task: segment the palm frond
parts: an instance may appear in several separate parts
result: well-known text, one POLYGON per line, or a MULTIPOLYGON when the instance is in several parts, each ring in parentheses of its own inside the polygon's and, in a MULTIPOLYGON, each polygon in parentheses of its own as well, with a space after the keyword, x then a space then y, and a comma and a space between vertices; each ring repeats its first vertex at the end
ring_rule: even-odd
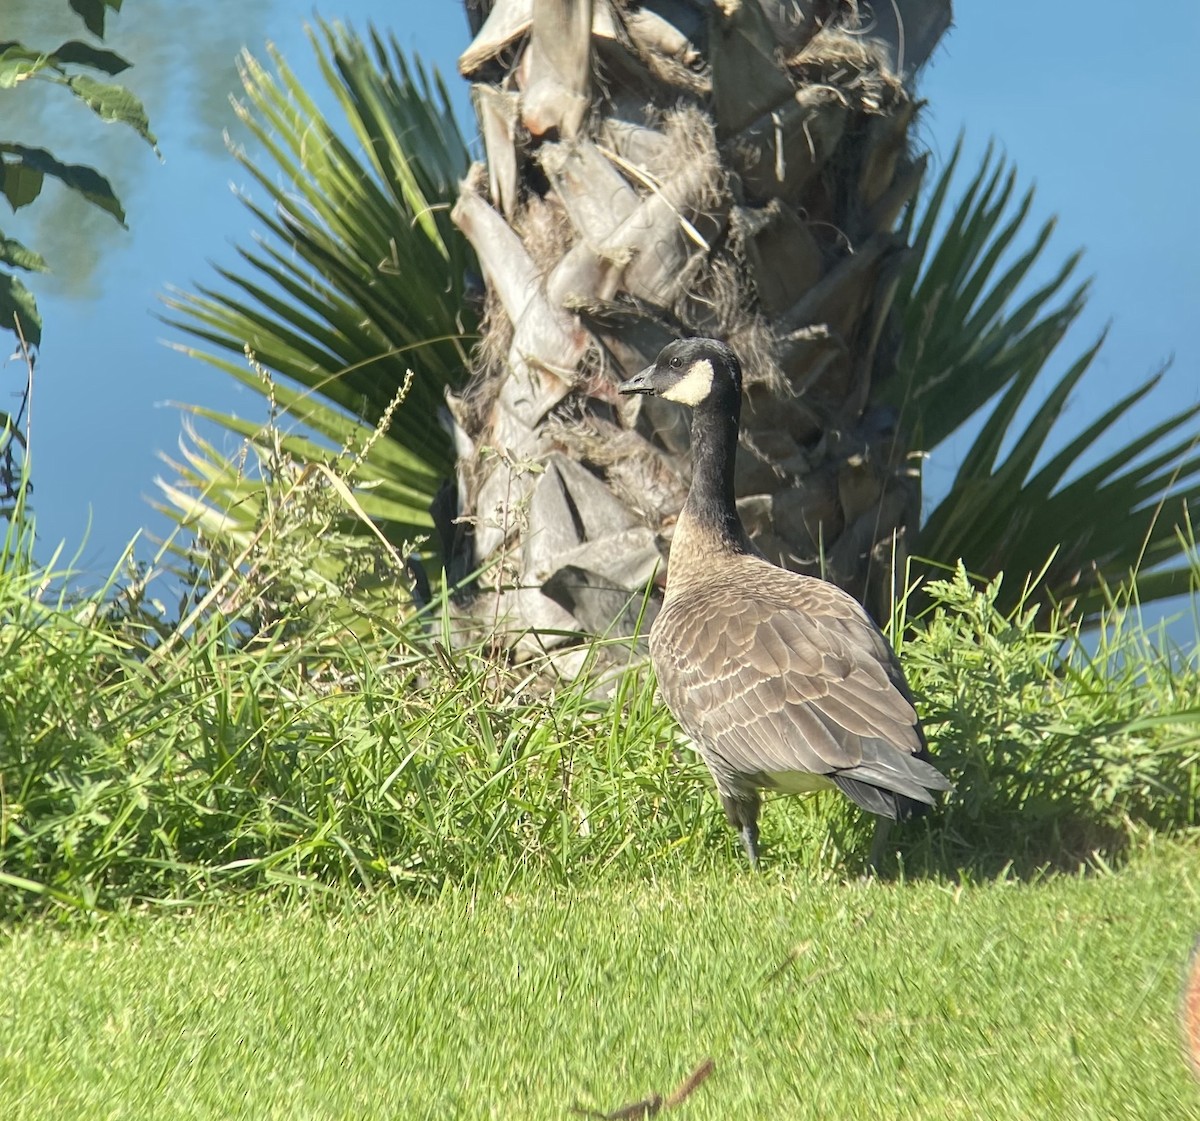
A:
POLYGON ((1107 588, 1138 575, 1141 602, 1187 590, 1189 567, 1177 564, 1185 550, 1175 529, 1200 509, 1200 439, 1193 428, 1200 406, 1184 409, 1122 444, 1093 466, 1083 466, 1094 446, 1112 446, 1128 411, 1152 393, 1162 372, 1135 385, 1114 405, 1074 436, 1062 432, 1064 405, 1083 380, 1104 341, 1103 335, 1046 388, 1046 369, 1086 303, 1087 283, 1072 282, 1080 254, 1072 254, 1049 280, 1026 295, 1029 280, 1042 260, 1054 223, 1044 222, 1026 249, 1016 250, 1025 235, 1033 191, 1015 200, 1016 171, 989 148, 981 166, 944 219, 961 151, 961 139, 925 203, 909 210, 905 227, 913 237, 914 255, 896 298, 905 329, 900 374, 889 390, 920 447, 930 451, 983 409, 988 415, 960 463, 949 491, 925 518, 914 551, 941 566, 961 560, 981 577, 1006 572, 1005 595, 1019 596, 1024 578, 1045 570, 1042 586, 1048 601, 1075 603, 1086 619, 1103 607, 1107 588))
MULTIPOLYGON (((246 53, 240 66, 246 101, 237 109, 260 149, 258 156, 234 153, 270 201, 266 206, 244 199, 258 226, 253 248, 240 248, 241 268, 217 270, 223 284, 168 296, 166 321, 201 342, 183 349, 262 394, 271 393, 284 418, 339 446, 367 439, 412 370, 407 406, 395 414, 384 439, 372 442, 362 475, 373 487, 362 504, 398 538, 429 526, 428 502, 443 479, 454 473, 451 439, 434 422, 446 386, 462 381, 477 320, 464 299, 464 283, 473 263, 470 248, 450 223, 449 209, 470 159, 442 80, 406 58, 395 41, 371 32, 367 43, 341 25, 319 23, 309 35, 322 75, 346 120, 339 126, 325 116, 278 52, 270 50, 271 71, 246 53), (241 356, 246 349, 274 376, 269 384, 246 367, 241 356)), ((287 437, 287 452, 301 461, 326 458, 329 448, 298 433, 287 437)), ((243 437, 253 436, 254 425, 210 409, 191 412, 243 437)), ((188 516, 187 487, 164 491, 176 516, 188 516)), ((217 505, 235 492, 220 488, 207 502, 217 505)))

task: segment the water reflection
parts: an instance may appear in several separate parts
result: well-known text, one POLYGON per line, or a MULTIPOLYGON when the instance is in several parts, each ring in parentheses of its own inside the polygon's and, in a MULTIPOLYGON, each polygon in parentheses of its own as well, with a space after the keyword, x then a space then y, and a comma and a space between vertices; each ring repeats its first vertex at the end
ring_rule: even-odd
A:
MULTIPOLYGON (((160 164, 148 146, 124 127, 108 127, 57 88, 0 89, 0 137, 48 147, 63 160, 94 165, 110 178, 128 213, 129 230, 52 183, 35 203, 15 215, 0 201, 0 230, 44 253, 55 272, 30 278, 45 322, 35 389, 37 424, 31 457, 40 556, 66 541, 68 558, 84 543, 76 567, 101 582, 136 532, 147 525, 159 537, 168 531, 167 521, 148 507, 156 475, 166 474, 157 452, 177 448, 180 415, 164 402, 186 401, 256 419, 263 417, 263 401, 226 375, 160 344, 182 336, 151 319, 164 288, 221 284, 213 265, 237 268, 236 245, 250 245, 256 224, 229 189, 231 182, 263 203, 263 192, 224 149, 222 134, 235 126, 227 95, 237 90, 236 57, 244 44, 262 60, 266 40, 275 42, 320 109, 336 121, 342 116, 335 96, 325 87, 303 29, 323 15, 365 31, 371 20, 446 74, 462 108, 467 84, 454 80, 454 61, 466 38, 461 5, 404 0, 321 0, 321 11, 309 0, 133 0, 108 19, 108 46, 135 64, 115 79, 143 98, 165 160, 160 164)), ((92 41, 63 0, 0 0, 0 40, 16 39, 51 49, 69 39, 92 41)), ((0 353, 0 410, 25 383, 25 369, 0 353)), ((236 443, 217 440, 228 453, 237 452, 236 443)), ((154 554, 143 540, 139 556, 154 554)))
MULTIPOLYGON (((238 87, 235 58, 244 43, 261 44, 275 0, 240 0, 235 4, 193 0, 141 0, 107 16, 105 46, 124 56, 134 66, 112 80, 128 86, 144 103, 166 159, 186 148, 220 158, 224 153, 222 133, 233 125, 228 98, 238 87)), ((138 225, 139 207, 158 168, 154 154, 143 141, 123 126, 106 126, 60 87, 32 80, 12 90, 0 90, 0 138, 49 149, 65 161, 92 165, 108 177, 125 208, 131 229, 138 225)), ((98 295, 105 276, 98 267, 107 252, 128 236, 114 219, 49 179, 41 197, 14 215, 5 209, 1 229, 44 254, 53 272, 34 281, 37 292, 87 298, 98 295)), ((64 0, 1 0, 0 37, 48 49, 72 39, 94 42, 64 0)))

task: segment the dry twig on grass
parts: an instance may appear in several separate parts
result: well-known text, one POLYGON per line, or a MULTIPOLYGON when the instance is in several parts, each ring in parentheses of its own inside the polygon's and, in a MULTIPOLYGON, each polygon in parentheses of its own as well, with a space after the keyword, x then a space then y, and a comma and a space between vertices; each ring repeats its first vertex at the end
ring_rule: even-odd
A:
POLYGON ((713 1072, 715 1064, 711 1057, 706 1057, 672 1093, 666 1097, 656 1092, 643 1099, 624 1105, 609 1113, 576 1105, 571 1107, 571 1112, 602 1121, 636 1121, 657 1116, 662 1109, 672 1109, 688 1098, 713 1072))

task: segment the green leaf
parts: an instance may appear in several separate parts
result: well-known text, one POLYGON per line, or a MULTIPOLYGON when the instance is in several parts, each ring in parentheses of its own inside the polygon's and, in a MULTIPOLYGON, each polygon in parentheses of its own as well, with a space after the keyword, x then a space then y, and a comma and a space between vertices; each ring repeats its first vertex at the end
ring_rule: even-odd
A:
POLYGON ((0 263, 30 271, 36 271, 43 272, 48 271, 48 266, 44 258, 39 254, 27 248, 18 241, 6 237, 0 232, 0 263))
POLYGON ((87 75, 74 75, 65 82, 76 95, 104 121, 122 123, 133 129, 157 151, 157 141, 150 129, 148 117, 140 100, 123 86, 100 82, 87 75))
POLYGON ((14 211, 31 203, 40 194, 44 180, 44 173, 20 160, 8 161, 0 157, 0 187, 14 211))
POLYGON ((984 577, 1007 574, 997 602, 1006 610, 1014 607, 1028 578, 1044 571, 1040 593, 1046 602, 1073 602, 1086 621, 1105 605, 1106 588, 1136 576, 1142 602, 1178 591, 1188 568, 1177 564, 1187 551, 1177 530, 1200 507, 1200 462, 1192 429, 1200 406, 1188 406, 1146 431, 1124 432, 1126 411, 1151 393, 1157 377, 1134 389, 1075 434, 1061 431, 1067 400, 1081 386, 1104 337, 1073 361, 1046 387, 1047 368, 1086 303, 1087 284, 1068 287, 1080 257, 1073 253, 1049 280, 1025 295, 1027 281, 1038 271, 1054 225, 1052 218, 1030 236, 1025 230, 1033 194, 1015 195, 1015 173, 988 148, 982 163, 943 221, 961 141, 927 202, 909 211, 904 228, 915 231, 916 262, 904 275, 895 301, 906 325, 900 376, 886 392, 907 413, 909 429, 931 449, 994 401, 945 498, 925 517, 913 550, 941 567, 961 562, 984 577), (1111 442, 1124 441, 1089 468, 1082 463, 1096 445, 1111 442))
POLYGON ((63 44, 54 51, 52 57, 57 63, 83 65, 114 76, 130 68, 131 64, 120 55, 112 51, 95 47, 79 40, 72 40, 63 44))
POLYGON ((43 175, 50 175, 81 195, 94 205, 112 215, 124 226, 124 211, 108 180, 93 168, 82 165, 64 164, 48 151, 10 143, 0 143, 0 186, 15 210, 32 201, 41 190, 43 175))
POLYGON ((69 7, 83 19, 88 31, 100 38, 104 38, 106 9, 120 11, 122 4, 122 0, 69 0, 69 7))
POLYGON ((1072 276, 1079 256, 1072 256, 1052 278, 1009 313, 1007 307, 1040 260, 1055 224, 1053 219, 1043 224, 1032 245, 1009 265, 1003 264, 1029 213, 1033 196, 1030 190, 1013 206, 1016 173, 1002 160, 995 164, 990 144, 981 165, 944 223, 941 216, 961 151, 961 138, 949 163, 935 183, 923 214, 915 207, 904 225, 917 228, 915 259, 902 278, 896 301, 905 326, 899 374, 884 391, 887 400, 910 415, 912 440, 927 449, 937 445, 1006 388, 1019 371, 1045 353, 1047 343, 1062 336, 1082 309, 1084 289, 1079 286, 1055 307, 1072 276))
POLYGON ((0 89, 10 89, 51 64, 50 57, 45 53, 29 48, 18 42, 0 42, 0 89))
POLYGON ((131 64, 119 54, 76 40, 69 40, 51 52, 38 50, 16 41, 0 42, 0 88, 10 88, 39 70, 49 67, 61 72, 64 65, 86 66, 110 75, 116 75, 129 68, 131 64))
POLYGON ((20 334, 31 347, 40 346, 42 321, 33 295, 15 275, 0 271, 0 327, 17 333, 16 323, 20 323, 20 334))

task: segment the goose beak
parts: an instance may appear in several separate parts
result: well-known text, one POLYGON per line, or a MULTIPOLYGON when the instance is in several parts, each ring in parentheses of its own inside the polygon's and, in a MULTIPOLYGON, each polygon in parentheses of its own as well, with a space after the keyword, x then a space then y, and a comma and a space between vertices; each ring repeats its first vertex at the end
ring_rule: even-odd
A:
POLYGON ((651 365, 617 386, 618 392, 624 395, 643 394, 655 394, 657 390, 653 383, 652 378, 656 370, 656 366, 651 365))

